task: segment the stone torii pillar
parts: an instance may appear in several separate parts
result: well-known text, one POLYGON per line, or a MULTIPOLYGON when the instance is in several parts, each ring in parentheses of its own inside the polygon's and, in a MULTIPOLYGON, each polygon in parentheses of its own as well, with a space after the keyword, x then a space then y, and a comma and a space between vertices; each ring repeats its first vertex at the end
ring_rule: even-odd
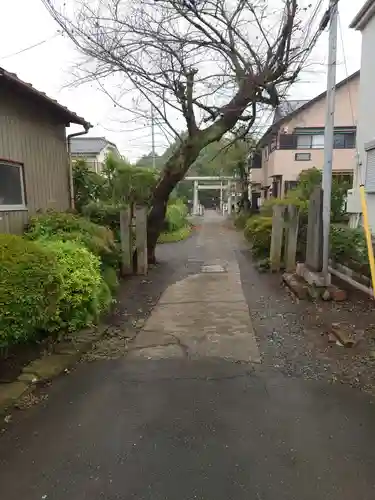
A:
POLYGON ((193 202, 193 215, 199 215, 199 208, 198 189, 199 189, 198 182, 197 180, 194 180, 193 202))
POLYGON ((227 186, 228 194, 228 215, 231 215, 232 211, 232 185, 230 181, 228 181, 228 188, 227 186))

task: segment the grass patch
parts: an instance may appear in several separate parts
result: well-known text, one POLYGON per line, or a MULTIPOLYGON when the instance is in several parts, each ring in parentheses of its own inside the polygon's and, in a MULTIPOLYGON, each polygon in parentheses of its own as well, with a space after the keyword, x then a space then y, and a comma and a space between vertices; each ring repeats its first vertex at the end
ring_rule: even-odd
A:
POLYGON ((192 230, 192 226, 189 224, 175 231, 169 232, 161 233, 158 240, 158 243, 170 243, 175 242, 182 241, 188 238, 191 234, 192 230))

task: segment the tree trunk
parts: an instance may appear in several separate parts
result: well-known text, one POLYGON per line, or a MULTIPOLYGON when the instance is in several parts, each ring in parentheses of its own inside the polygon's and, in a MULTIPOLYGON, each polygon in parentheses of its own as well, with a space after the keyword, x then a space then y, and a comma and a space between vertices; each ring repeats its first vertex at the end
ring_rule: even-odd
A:
POLYGON ((152 206, 148 216, 148 229, 147 233, 148 243, 148 259, 150 264, 156 263, 155 254, 155 250, 158 238, 162 230, 169 196, 179 181, 183 179, 189 168, 197 158, 201 150, 209 144, 216 141, 220 140, 227 131, 233 128, 253 97, 254 88, 248 89, 243 88, 231 101, 223 110, 222 117, 204 130, 198 130, 194 135, 189 137, 183 141, 178 149, 167 162, 163 170, 162 176, 153 193, 152 206))
POLYGON ((169 197, 171 193, 180 180, 182 180, 190 166, 195 161, 203 147, 199 136, 186 139, 167 162, 164 168, 162 176, 153 193, 152 207, 148 215, 147 228, 148 259, 150 264, 155 264, 155 250, 158 238, 163 228, 166 212, 169 197))

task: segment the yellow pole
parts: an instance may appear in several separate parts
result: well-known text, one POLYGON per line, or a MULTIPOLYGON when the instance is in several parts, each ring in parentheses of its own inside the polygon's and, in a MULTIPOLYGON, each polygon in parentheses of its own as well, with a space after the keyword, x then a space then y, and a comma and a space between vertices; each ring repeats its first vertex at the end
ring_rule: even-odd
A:
POLYGON ((375 299, 375 266, 374 255, 371 232, 369 227, 367 206, 365 190, 364 185, 360 185, 360 193, 362 209, 363 221, 363 226, 366 238, 368 254, 369 263, 371 272, 372 286, 373 294, 375 299))

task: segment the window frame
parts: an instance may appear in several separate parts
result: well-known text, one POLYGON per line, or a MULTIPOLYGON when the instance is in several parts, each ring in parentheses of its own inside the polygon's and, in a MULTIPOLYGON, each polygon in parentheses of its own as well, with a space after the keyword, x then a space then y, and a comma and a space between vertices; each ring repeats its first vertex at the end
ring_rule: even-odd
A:
POLYGON ((24 163, 18 162, 12 160, 0 158, 0 166, 2 165, 14 167, 18 168, 19 173, 19 177, 21 190, 22 204, 12 205, 5 205, 0 203, 0 212, 21 211, 27 210, 26 197, 26 190, 24 172, 24 163))
POLYGON ((295 154, 295 161, 311 161, 311 152, 298 152, 296 153, 295 154), (298 156, 309 156, 306 158, 298 158, 298 156))

